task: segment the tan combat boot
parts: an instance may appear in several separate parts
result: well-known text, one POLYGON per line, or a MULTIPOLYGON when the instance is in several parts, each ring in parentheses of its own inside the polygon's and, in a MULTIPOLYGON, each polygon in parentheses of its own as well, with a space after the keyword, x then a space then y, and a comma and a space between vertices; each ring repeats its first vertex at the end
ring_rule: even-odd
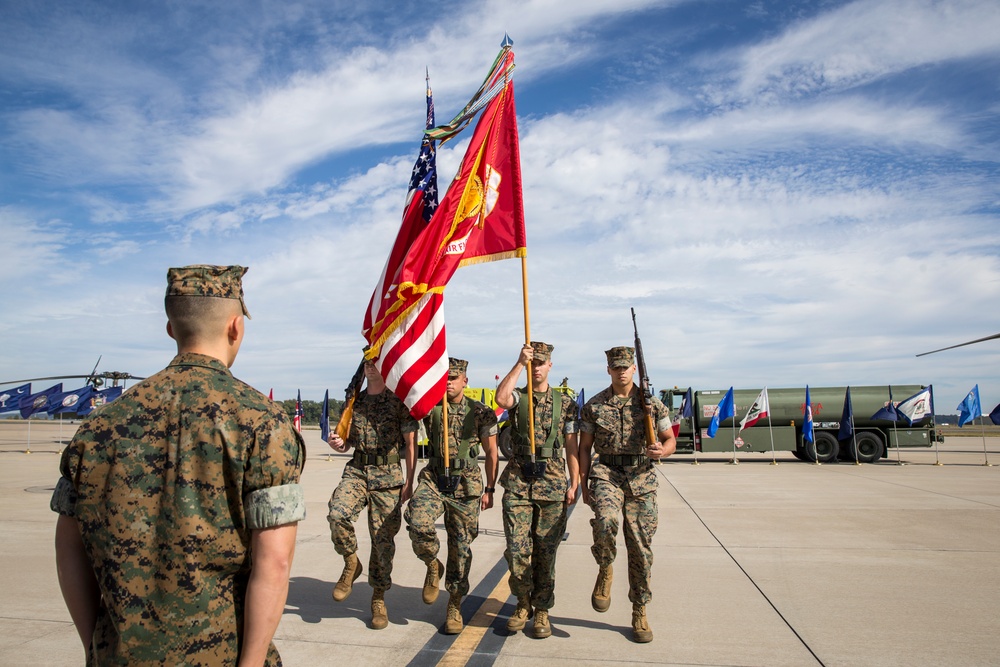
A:
POLYGON ((547 610, 543 609, 536 609, 534 617, 534 622, 532 630, 533 637, 540 639, 549 637, 552 633, 547 610))
POLYGON ((388 624, 387 610, 384 601, 384 590, 377 588, 373 591, 371 606, 372 616, 371 628, 378 630, 386 628, 388 624))
POLYGON ((464 627, 461 612, 461 604, 462 596, 457 594, 451 594, 449 600, 445 625, 444 630, 445 634, 457 634, 461 633, 464 627))
POLYGON ((333 599, 338 602, 347 598, 351 593, 354 581, 362 574, 362 565, 355 553, 344 557, 345 563, 345 567, 340 579, 336 585, 333 592, 333 599))
POLYGON ((427 571, 422 592, 422 599, 425 604, 433 604, 439 596, 440 577, 444 574, 445 567, 439 559, 436 559, 427 565, 427 571))
POLYGON ((645 606, 640 604, 633 604, 632 624, 633 636, 633 640, 638 643, 647 643, 652 641, 653 635, 647 620, 645 606))
POLYGON ((611 598, 611 587, 613 580, 613 569, 611 563, 606 566, 601 566, 597 578, 592 596, 592 605, 593 609, 599 612, 606 612, 610 606, 611 598))
POLYGON ((527 620, 532 616, 532 610, 530 604, 527 600, 518 600, 517 606, 514 612, 508 620, 506 625, 507 631, 516 632, 521 630, 525 627, 527 620))

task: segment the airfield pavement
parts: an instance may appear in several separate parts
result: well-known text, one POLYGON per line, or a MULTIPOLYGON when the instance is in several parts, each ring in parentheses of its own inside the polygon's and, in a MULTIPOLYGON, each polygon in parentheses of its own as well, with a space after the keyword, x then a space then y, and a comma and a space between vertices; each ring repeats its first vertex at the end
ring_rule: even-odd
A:
MULTIPOLYGON (((1000 665, 1000 437, 976 437, 947 437, 939 452, 940 467, 933 449, 904 450, 900 467, 894 453, 876 465, 806 464, 780 452, 774 466, 770 454, 741 454, 740 465, 727 465, 730 455, 700 455, 697 467, 691 455, 678 455, 658 466, 660 519, 649 617, 656 639, 642 646, 631 641, 625 555, 621 537, 610 611, 602 614, 591 609, 590 596, 597 569, 591 554, 590 509, 576 504, 558 555, 556 604, 551 613, 553 636, 542 641, 503 628, 514 603, 507 588, 500 506, 482 513, 480 535, 473 545, 472 590, 462 608, 468 626, 458 637, 441 634, 447 594, 429 607, 419 599, 425 569, 413 554, 404 528, 398 536, 393 588, 385 596, 391 625, 380 632, 368 628, 370 591, 365 574, 345 602, 333 603, 330 594, 343 566, 330 542, 325 506, 348 457, 328 453, 316 430, 303 432, 311 453, 303 476, 309 515, 300 525, 287 605, 275 639, 286 665, 352 664, 375 665, 544 665, 631 664, 756 666, 843 665, 1000 665)), ((29 446, 25 422, 0 420, 0 567, 4 584, 0 592, 0 665, 81 665, 84 656, 56 582, 53 547, 54 515, 48 507, 62 444, 69 440, 76 425, 33 421, 29 446)), ((366 567, 370 544, 364 517, 357 524, 360 552, 366 567)))

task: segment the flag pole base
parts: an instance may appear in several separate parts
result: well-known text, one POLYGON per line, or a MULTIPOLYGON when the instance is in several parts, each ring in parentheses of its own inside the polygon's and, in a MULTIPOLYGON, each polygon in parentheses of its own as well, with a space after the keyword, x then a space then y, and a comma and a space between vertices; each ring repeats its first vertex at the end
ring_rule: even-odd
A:
POLYGON ((31 454, 31 453, 30 449, 27 449, 23 452, 26 454, 31 454))
POLYGON ((697 466, 697 465, 701 465, 699 461, 698 460, 694 460, 691 464, 697 466))
POLYGON ((898 466, 903 466, 908 465, 907 463, 900 461, 899 461, 895 464, 898 466))
POLYGON ((740 461, 738 459, 734 458, 727 462, 728 465, 739 465, 740 461))
POLYGON ((937 461, 932 465, 937 466, 943 466, 943 464, 939 461, 937 461))
POLYGON ((856 460, 853 464, 853 465, 858 466, 862 465, 861 464, 860 462, 856 460))
POLYGON ((991 463, 987 461, 982 464, 982 466, 987 467, 993 467, 994 464, 991 463))
POLYGON ((776 460, 772 459, 771 463, 769 464, 774 466, 778 465, 778 463, 776 460))
POLYGON ((824 465, 819 461, 817 460, 813 462, 813 465, 819 466, 824 465))

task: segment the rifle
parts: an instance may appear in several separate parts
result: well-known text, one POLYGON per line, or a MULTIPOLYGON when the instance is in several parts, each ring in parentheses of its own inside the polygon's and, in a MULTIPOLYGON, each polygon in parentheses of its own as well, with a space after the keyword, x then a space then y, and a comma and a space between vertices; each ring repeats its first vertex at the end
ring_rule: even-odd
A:
POLYGON ((630 308, 633 322, 635 350, 639 377, 639 384, 642 397, 647 446, 655 446, 657 439, 652 416, 652 402, 653 396, 637 326, 634 308, 630 308))
POLYGON ((346 442, 349 434, 353 416, 353 407, 357 396, 360 391, 364 378, 364 366, 367 361, 363 359, 357 369, 345 391, 345 401, 336 429, 336 433, 340 438, 346 442))

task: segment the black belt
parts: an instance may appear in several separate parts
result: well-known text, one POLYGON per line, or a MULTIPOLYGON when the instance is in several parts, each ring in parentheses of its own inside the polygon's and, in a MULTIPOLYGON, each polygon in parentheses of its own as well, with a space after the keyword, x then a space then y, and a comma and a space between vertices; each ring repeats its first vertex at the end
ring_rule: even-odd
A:
MULTIPOLYGON (((466 469, 470 469, 474 467, 478 467, 478 460, 468 459, 454 458, 449 460, 449 467, 451 471, 466 469)), ((429 467, 439 472, 443 472, 444 466, 444 461, 443 457, 430 456, 428 460, 429 467)))
MULTIPOLYGON (((540 459, 557 458, 562 458, 563 447, 541 447, 535 449, 535 457, 540 459)), ((530 446, 522 445, 514 445, 513 450, 514 456, 525 458, 530 458, 531 454, 531 450, 530 446)))
POLYGON ((613 455, 599 454, 599 463, 610 466, 625 467, 639 466, 649 462, 649 458, 645 454, 635 455, 613 455))
POLYGON ((401 460, 399 454, 394 452, 386 455, 379 455, 371 454, 355 451, 353 455, 353 462, 355 466, 376 465, 383 465, 398 464, 401 460))

